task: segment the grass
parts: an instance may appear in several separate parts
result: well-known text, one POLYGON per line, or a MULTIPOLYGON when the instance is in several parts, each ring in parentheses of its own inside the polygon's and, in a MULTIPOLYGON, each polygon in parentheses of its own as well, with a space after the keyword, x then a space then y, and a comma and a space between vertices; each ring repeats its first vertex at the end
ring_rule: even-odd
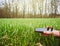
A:
POLYGON ((33 18, 31 19, 23 18, 25 19, 20 18, 22 19, 17 18, 19 19, 14 18, 16 19, 11 18, 13 19, 8 19, 4 18, 6 19, 1 18, 0 21, 0 46, 30 46, 28 45, 33 46, 35 46, 36 42, 40 41, 44 46, 50 46, 48 45, 53 46, 58 46, 58 42, 55 38, 54 36, 45 37, 41 35, 37 34, 39 33, 34 32, 36 28, 43 28, 49 26, 53 26, 55 30, 56 29, 60 29, 60 18, 40 18, 42 19, 38 18, 34 19, 33 18), (53 44, 52 45, 52 43, 53 43, 53 44))

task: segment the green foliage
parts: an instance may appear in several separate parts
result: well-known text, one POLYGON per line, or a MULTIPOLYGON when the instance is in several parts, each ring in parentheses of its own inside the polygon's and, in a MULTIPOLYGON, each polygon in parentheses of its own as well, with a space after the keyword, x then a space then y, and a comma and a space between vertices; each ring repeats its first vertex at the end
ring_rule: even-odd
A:
POLYGON ((57 43, 58 43, 54 37, 53 36, 45 37, 35 32, 34 32, 36 28, 43 28, 49 26, 53 26, 55 30, 56 29, 59 29, 60 25, 60 19, 58 18, 53 18, 55 19, 51 18, 47 19, 48 18, 42 19, 37 18, 39 19, 24 19, 20 18, 22 19, 0 19, 0 46, 35 46, 35 44, 39 41, 45 46, 50 46, 48 45, 52 46, 56 46, 54 45, 58 46, 57 43), (52 43, 53 43, 53 44, 52 45, 52 43))

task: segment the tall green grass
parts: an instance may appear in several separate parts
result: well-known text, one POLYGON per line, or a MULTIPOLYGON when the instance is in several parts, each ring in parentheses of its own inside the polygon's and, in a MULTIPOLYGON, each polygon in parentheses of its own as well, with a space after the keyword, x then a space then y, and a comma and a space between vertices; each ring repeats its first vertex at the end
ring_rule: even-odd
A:
POLYGON ((39 41, 45 46, 58 46, 58 40, 57 42, 55 38, 54 37, 54 36, 45 37, 35 32, 35 29, 38 28, 43 28, 49 26, 53 26, 55 30, 56 29, 60 29, 60 19, 58 18, 51 18, 47 19, 49 18, 41 19, 37 18, 39 19, 36 18, 36 19, 31 18, 33 19, 24 19, 20 18, 22 19, 0 19, 0 46, 35 46, 35 44, 39 41))

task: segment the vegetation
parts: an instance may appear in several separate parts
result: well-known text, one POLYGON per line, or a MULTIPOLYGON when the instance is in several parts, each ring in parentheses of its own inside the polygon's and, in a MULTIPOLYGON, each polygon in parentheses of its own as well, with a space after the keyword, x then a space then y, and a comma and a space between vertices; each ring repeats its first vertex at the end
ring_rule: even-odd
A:
POLYGON ((40 34, 36 33, 35 30, 37 28, 43 28, 49 26, 53 26, 55 30, 56 29, 60 29, 60 19, 58 18, 54 18, 56 19, 51 18, 47 19, 48 18, 38 19, 40 18, 32 19, 34 18, 30 19, 21 19, 23 18, 19 19, 2 19, 4 18, 0 19, 0 46, 35 46, 35 44, 39 41, 45 46, 58 46, 58 42, 55 38, 54 36, 45 37, 40 34))
POLYGON ((44 45, 42 46, 58 46, 58 42, 59 43, 57 39, 52 35, 51 35, 47 37, 44 36, 40 34, 35 32, 35 29, 38 28, 46 28, 47 26, 51 26, 55 29, 60 30, 60 8, 59 10, 60 6, 60 0, 1 0, 0 3, 0 46, 36 46, 34 45, 38 42, 40 42, 44 45), (56 17, 58 18, 55 18, 56 17), (28 18, 30 19, 27 19, 28 18), (33 19, 34 18, 36 19, 33 19))
POLYGON ((0 17, 3 18, 3 17, 6 18, 4 17, 9 18, 40 18, 47 17, 51 17, 55 18, 56 16, 60 17, 60 8, 59 10, 60 4, 60 0, 22 0, 24 1, 20 0, 5 0, 1 2, 0 3, 0 17), (3 7, 2 8, 2 6, 3 6, 3 7))

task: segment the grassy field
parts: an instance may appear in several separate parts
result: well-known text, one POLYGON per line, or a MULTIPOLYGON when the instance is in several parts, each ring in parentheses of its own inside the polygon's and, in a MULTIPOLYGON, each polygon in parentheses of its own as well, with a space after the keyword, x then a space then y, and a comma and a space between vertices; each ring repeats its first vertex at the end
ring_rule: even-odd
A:
POLYGON ((49 26, 53 26, 54 29, 60 29, 60 18, 45 18, 41 19, 43 18, 39 19, 40 18, 32 19, 34 18, 30 19, 21 19, 23 18, 19 19, 14 18, 16 19, 11 18, 13 19, 5 19, 1 18, 0 21, 0 46, 35 46, 35 45, 39 40, 44 46, 58 46, 57 43, 58 45, 58 41, 54 38, 54 36, 45 37, 41 35, 37 34, 39 33, 34 32, 36 28, 43 28, 49 26))

